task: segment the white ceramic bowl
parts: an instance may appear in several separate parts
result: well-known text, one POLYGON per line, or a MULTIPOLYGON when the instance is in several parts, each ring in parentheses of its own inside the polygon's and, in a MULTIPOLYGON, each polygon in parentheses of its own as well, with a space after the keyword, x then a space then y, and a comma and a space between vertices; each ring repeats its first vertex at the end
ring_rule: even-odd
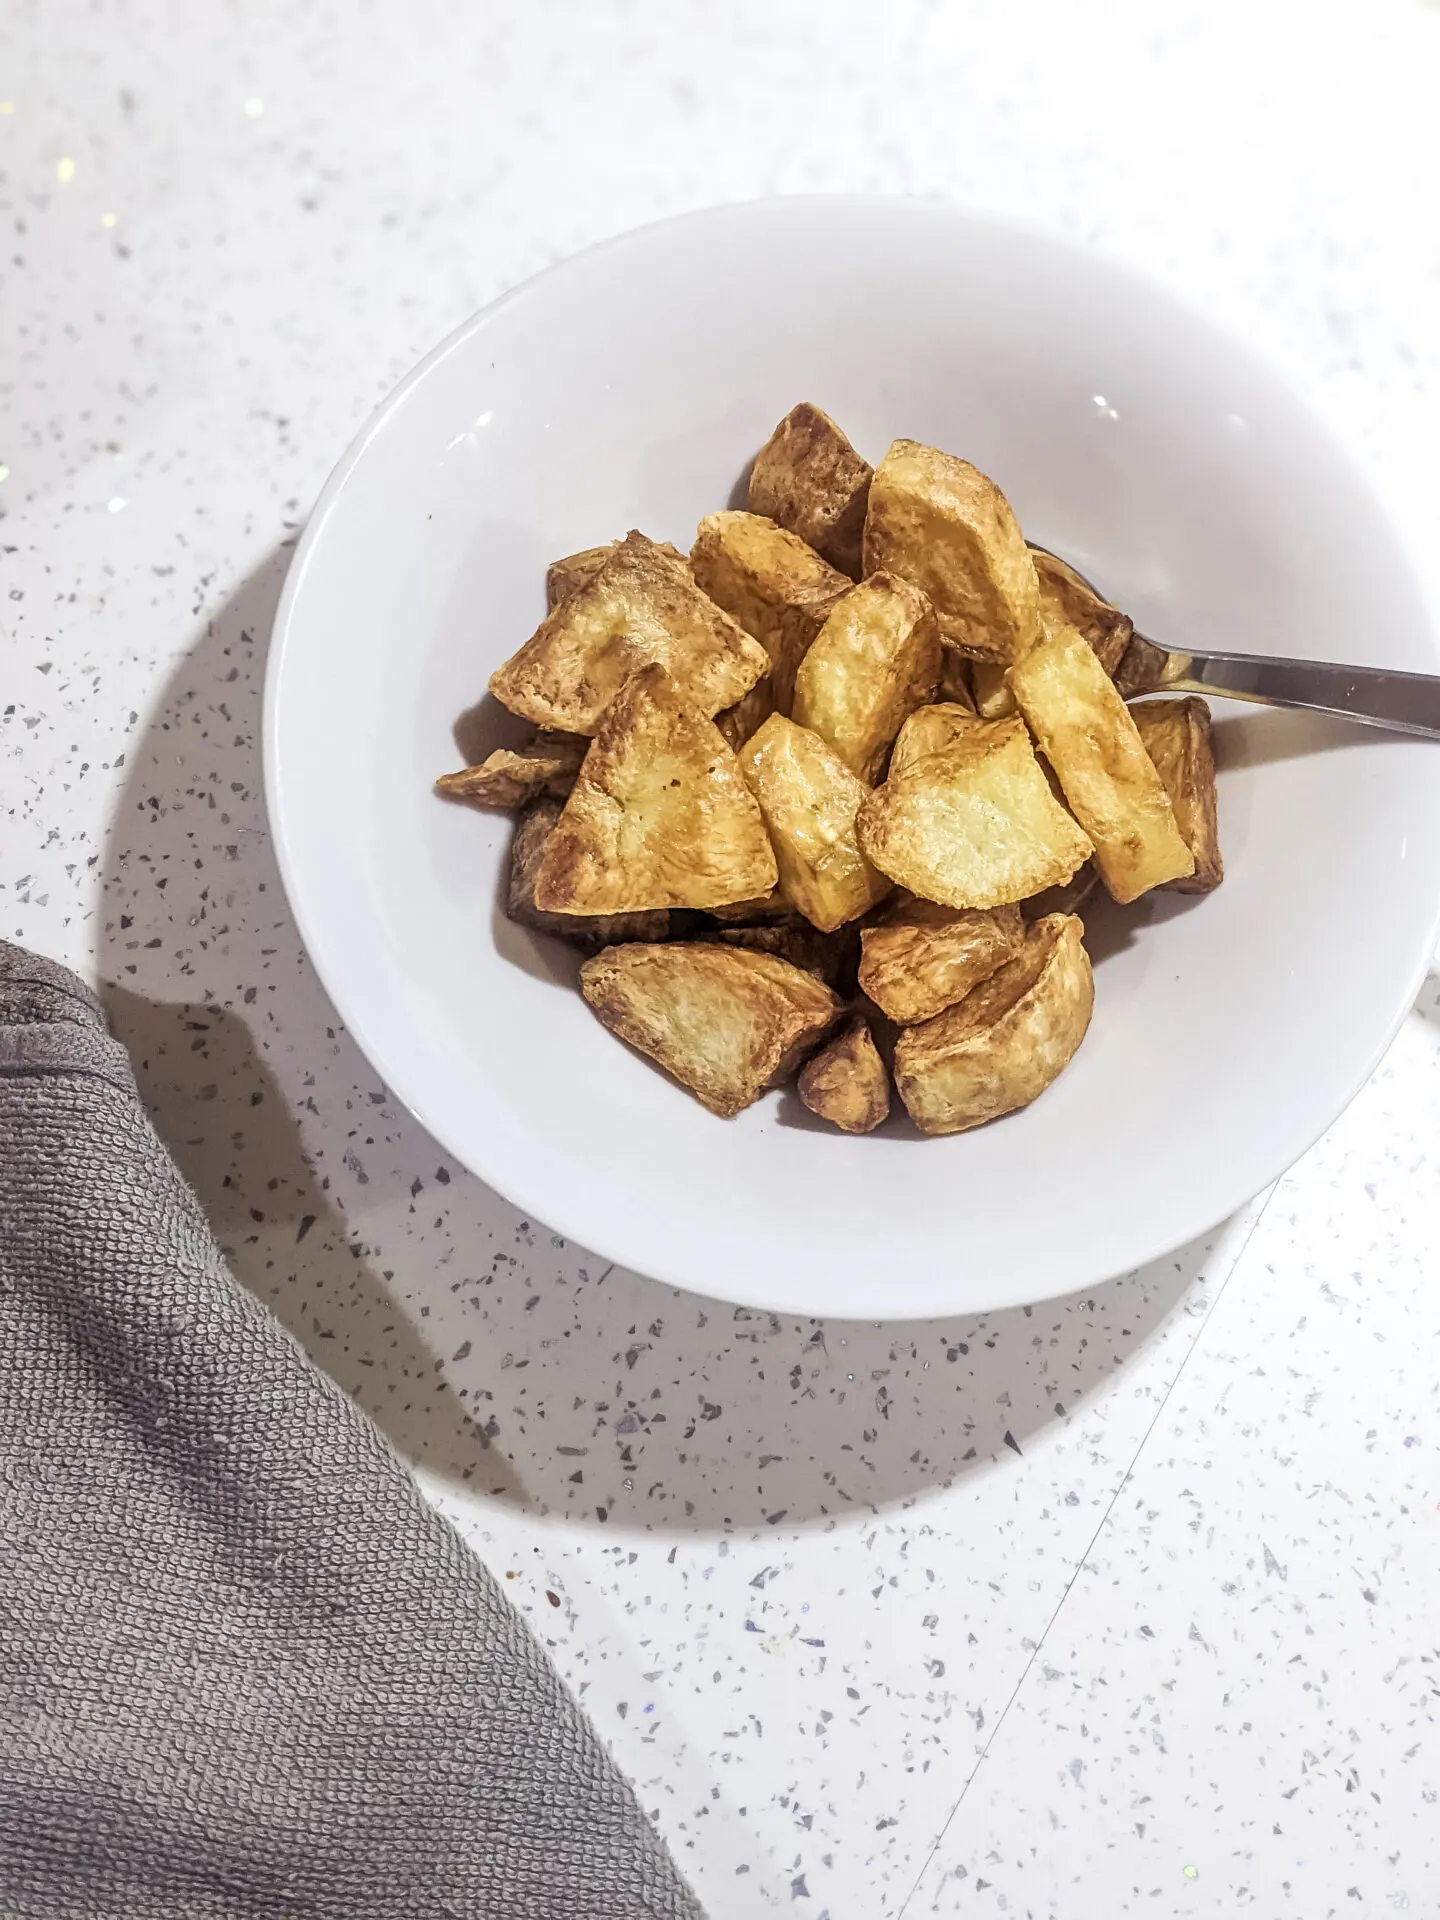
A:
POLYGON ((1329 1125, 1369 1075, 1415 994, 1436 938, 1440 880, 1440 748, 1301 716, 1234 708, 1218 719, 1225 884, 1209 899, 1158 898, 1096 924, 1096 1016, 1076 1062, 1032 1108, 967 1136, 922 1140, 901 1120, 863 1140, 821 1129, 781 1094, 724 1123, 600 1028, 573 989, 570 956, 510 925, 497 910, 510 822, 436 800, 433 776, 459 763, 453 726, 542 615, 545 563, 635 527, 688 547, 698 516, 725 504, 771 425, 802 397, 829 410, 872 461, 900 434, 963 453, 1001 483, 1029 534, 1072 558, 1168 642, 1436 669, 1426 610, 1386 523, 1345 459, 1270 372, 1160 291, 1073 247, 928 203, 810 198, 719 209, 629 234, 543 273, 467 323, 406 378, 334 471, 300 545, 276 623, 267 684, 266 781, 280 866, 309 951, 342 1016, 388 1085, 452 1154, 523 1208, 608 1259, 738 1301, 815 1314, 910 1316, 1038 1300, 1127 1270, 1206 1230, 1272 1180, 1329 1125))

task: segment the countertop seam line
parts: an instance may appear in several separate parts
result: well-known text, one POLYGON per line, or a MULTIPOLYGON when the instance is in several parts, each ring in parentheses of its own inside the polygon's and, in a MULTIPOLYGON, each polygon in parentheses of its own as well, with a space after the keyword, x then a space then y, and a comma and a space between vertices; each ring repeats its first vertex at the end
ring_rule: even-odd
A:
POLYGON ((1231 1282, 1254 1239, 1285 1176, 1272 1185, 1256 1213, 1219 1286, 1205 1322, 1179 1364, 1082 1554, 1078 1557, 1058 1599, 953 1806, 932 1843, 895 1920, 904 1920, 965 1800, 1070 1595, 1071 1590, 1108 1525, 1116 1504, 1129 1482, 1155 1428, 1220 1307, 1231 1282))

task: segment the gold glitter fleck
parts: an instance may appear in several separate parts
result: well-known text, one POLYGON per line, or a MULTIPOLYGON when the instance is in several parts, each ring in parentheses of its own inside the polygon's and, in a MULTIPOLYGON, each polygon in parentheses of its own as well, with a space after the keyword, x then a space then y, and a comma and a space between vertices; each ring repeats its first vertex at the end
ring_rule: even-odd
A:
POLYGON ((8 100, 0 101, 0 116, 8 116, 14 114, 14 103, 8 100))
POLYGON ((0 465, 0 483, 2 483, 9 477, 10 469, 5 465, 0 465))
POLYGON ((1187 1864, 1182 1867, 1182 1874, 1185 1879, 1192 1881, 1198 1879, 1198 1868, 1193 1865, 1187 1864))
POLYGON ((246 99, 244 103, 244 111, 247 116, 253 118, 260 118, 264 112, 264 103, 262 98, 255 96, 246 99))
POLYGON ((75 176, 75 160, 70 157, 60 157, 56 163, 56 175, 60 184, 68 184, 75 176))
POLYGON ((110 499, 108 503, 108 510, 113 514, 119 513, 125 509, 128 503, 124 498, 116 496, 110 499))
POLYGON ((112 212, 107 212, 101 215, 101 225, 107 229, 114 228, 117 222, 117 216, 112 212))

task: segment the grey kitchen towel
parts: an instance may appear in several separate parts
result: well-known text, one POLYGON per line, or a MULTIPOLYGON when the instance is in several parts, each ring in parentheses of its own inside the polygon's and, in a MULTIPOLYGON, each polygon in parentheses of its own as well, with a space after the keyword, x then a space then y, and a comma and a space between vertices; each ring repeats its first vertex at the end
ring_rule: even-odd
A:
POLYGON ((380 1435, 227 1271, 198 1205, 143 1113, 124 1051, 109 1035, 97 1000, 67 971, 0 942, 0 1916, 20 1920, 431 1916, 459 1920, 697 1920, 700 1910, 593 1731, 488 1573, 426 1504, 380 1435))

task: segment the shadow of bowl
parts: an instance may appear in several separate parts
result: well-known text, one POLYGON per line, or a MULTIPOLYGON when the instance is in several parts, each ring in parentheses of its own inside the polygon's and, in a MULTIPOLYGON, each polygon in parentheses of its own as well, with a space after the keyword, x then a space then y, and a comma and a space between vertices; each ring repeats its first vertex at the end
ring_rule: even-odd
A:
POLYGON ((196 634, 134 750, 104 858, 102 961, 112 1021, 132 1052, 150 1112, 198 1195, 237 1273, 414 1463, 493 1499, 606 1526, 716 1530, 832 1523, 838 1515, 910 1502, 1023 1448, 1045 1425, 1070 1418, 1144 1341, 1157 1335, 1204 1276, 1209 1241, 1080 1297, 983 1316, 891 1324, 790 1319, 688 1294, 594 1261, 446 1161, 424 1129, 379 1086, 312 975, 284 898, 267 833, 260 769, 260 716, 266 640, 288 555, 273 553, 196 634))

